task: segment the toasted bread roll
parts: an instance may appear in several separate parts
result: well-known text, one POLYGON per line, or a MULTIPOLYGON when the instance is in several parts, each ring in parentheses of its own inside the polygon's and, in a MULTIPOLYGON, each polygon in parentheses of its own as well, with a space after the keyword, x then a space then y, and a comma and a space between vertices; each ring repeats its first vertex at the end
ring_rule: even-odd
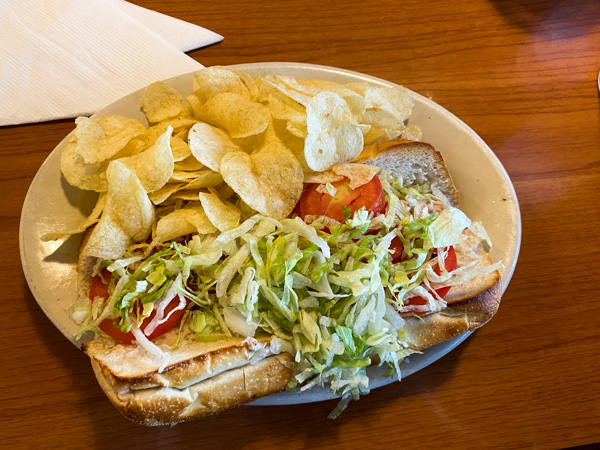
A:
POLYGON ((252 338, 234 337, 211 342, 196 341, 192 332, 184 328, 178 346, 173 349, 168 348, 177 340, 178 329, 176 328, 155 339, 153 343, 168 352, 170 359, 168 365, 163 371, 159 372, 162 361, 152 356, 142 346, 121 344, 105 337, 100 337, 84 345, 84 349, 105 375, 111 379, 115 386, 127 384, 131 389, 144 389, 161 386, 183 388, 224 372, 273 355, 269 345, 271 337, 256 339, 252 338))
POLYGON ((467 300, 453 303, 443 310, 426 316, 422 318, 412 317, 405 319, 406 323, 407 342, 410 349, 420 351, 442 342, 449 340, 464 333, 481 327, 487 323, 498 310, 502 292, 501 281, 499 281, 488 289, 467 300))
POLYGON ((368 159, 359 161, 362 163, 376 165, 384 171, 396 176, 401 176, 405 186, 428 183, 433 187, 439 189, 448 199, 453 207, 459 204, 459 195, 440 153, 427 143, 402 140, 396 140, 381 143, 377 143, 366 146, 362 154, 368 159))
POLYGON ((108 338, 99 337, 83 346, 90 357, 93 369, 99 384, 115 407, 127 418, 144 425, 171 425, 238 406, 263 396, 284 390, 292 374, 292 357, 287 353, 275 355, 270 346, 271 337, 257 339, 233 337, 212 342, 195 341, 192 331, 183 332, 178 346, 174 349, 167 347, 177 339, 178 330, 174 329, 154 340, 154 344, 166 350, 170 357, 170 362, 163 372, 159 371, 161 361, 149 354, 140 346, 117 343, 108 338))
POLYGON ((114 386, 112 380, 92 358, 92 366, 99 384, 113 405, 127 418, 146 426, 171 425, 216 413, 247 403, 264 396, 284 390, 292 374, 292 370, 289 366, 291 359, 289 353, 266 358, 254 364, 249 363, 223 372, 183 388, 167 387, 159 387, 144 389, 131 389, 128 385, 114 386))

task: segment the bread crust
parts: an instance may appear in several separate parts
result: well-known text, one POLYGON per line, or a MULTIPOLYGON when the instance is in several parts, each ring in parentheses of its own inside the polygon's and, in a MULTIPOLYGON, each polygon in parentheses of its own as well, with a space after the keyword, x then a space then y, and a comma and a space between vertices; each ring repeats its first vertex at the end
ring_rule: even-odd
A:
POLYGON ((452 206, 457 206, 459 202, 459 195, 441 153, 429 144, 415 141, 397 140, 366 145, 363 153, 371 158, 359 162, 378 166, 381 170, 401 177, 405 186, 428 183, 442 192, 447 198, 452 206))
MULTIPOLYGON (((465 283, 452 287, 444 299, 448 304, 452 304, 468 300, 481 294, 489 289, 500 281, 500 276, 497 270, 488 274, 481 275, 465 283)), ((492 261, 489 255, 485 255, 481 261, 480 266, 487 266, 492 264, 492 261)))
POLYGON ((146 426, 171 425, 220 412, 252 401, 264 396, 283 391, 288 383, 292 374, 290 366, 292 358, 288 353, 266 358, 253 365, 249 364, 223 372, 211 378, 199 382, 182 389, 161 387, 139 390, 133 390, 123 387, 116 389, 96 362, 92 359, 92 366, 98 382, 111 402, 126 418, 146 426))
POLYGON ((171 357, 169 365, 161 373, 157 372, 162 362, 152 357, 141 347, 117 343, 107 338, 100 337, 84 345, 84 349, 114 387, 126 385, 133 389, 145 389, 159 386, 183 388, 228 370, 243 366, 251 360, 260 360, 273 354, 270 350, 270 337, 257 339, 249 338, 230 338, 208 343, 199 342, 189 333, 184 333, 179 346, 172 351, 164 346, 176 340, 178 330, 174 330, 156 339, 154 343, 166 349, 171 357), (137 364, 130 364, 133 359, 137 364))
POLYGON ((488 322, 495 314, 499 308, 502 292, 502 284, 500 278, 496 283, 488 289, 464 301, 456 302, 439 312, 427 315, 422 318, 410 317, 405 319, 408 347, 413 350, 420 351, 437 344, 449 340, 466 332, 480 328, 488 322))

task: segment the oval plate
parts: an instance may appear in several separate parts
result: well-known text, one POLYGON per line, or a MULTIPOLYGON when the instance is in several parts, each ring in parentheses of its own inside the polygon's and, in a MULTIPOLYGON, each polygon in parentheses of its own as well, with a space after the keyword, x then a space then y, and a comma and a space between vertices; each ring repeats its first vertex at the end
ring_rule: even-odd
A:
MULTIPOLYGON (((78 326, 69 319, 67 310, 77 298, 77 280, 76 267, 80 236, 73 236, 65 241, 41 242, 40 237, 49 232, 76 227, 92 211, 98 194, 71 187, 60 173, 60 156, 72 133, 61 141, 44 162, 32 182, 25 199, 20 222, 20 254, 25 277, 36 300, 44 312, 65 337, 78 347, 91 338, 91 334, 84 335, 79 341, 73 338, 78 326)), ((457 187, 461 194, 461 209, 472 219, 483 223, 494 245, 491 251, 492 260, 501 261, 506 265, 500 272, 506 289, 516 266, 521 237, 520 213, 514 188, 505 170, 495 155, 479 136, 457 117, 427 98, 416 94, 414 111, 409 122, 418 125, 423 133, 423 141, 431 144, 441 152, 457 187)), ((271 74, 287 75, 299 78, 323 79, 343 83, 361 81, 380 86, 395 86, 393 83, 363 74, 335 68, 299 63, 256 63, 232 66, 255 77, 271 74)), ((416 372, 445 355, 467 338, 469 332, 458 337, 435 346, 411 357, 401 365, 403 378, 416 372)), ((313 388, 299 394, 284 392, 259 399, 252 404, 275 405, 314 402, 334 398, 327 389, 313 388)), ((94 115, 116 114, 137 119, 148 124, 140 108, 142 90, 124 97, 94 115)), ((167 83, 186 96, 192 92, 192 73, 168 79, 167 83)), ((370 387, 375 388, 391 383, 396 379, 383 377, 384 368, 369 368, 370 387)))

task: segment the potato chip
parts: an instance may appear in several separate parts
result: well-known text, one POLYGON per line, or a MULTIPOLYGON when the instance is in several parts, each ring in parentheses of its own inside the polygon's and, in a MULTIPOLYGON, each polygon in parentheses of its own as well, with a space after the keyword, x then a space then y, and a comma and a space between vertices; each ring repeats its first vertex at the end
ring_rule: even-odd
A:
POLYGON ((147 148, 149 147, 149 141, 147 135, 139 136, 129 141, 128 144, 111 159, 117 159, 120 157, 137 155, 147 148))
POLYGON ((228 199, 232 197, 235 193, 231 187, 224 183, 214 188, 215 190, 222 199, 228 199))
POLYGON ((175 163, 175 171, 181 171, 196 172, 206 168, 202 163, 200 163, 194 156, 190 156, 184 160, 175 163))
POLYGON ((196 172, 197 176, 183 187, 183 189, 197 189, 213 187, 219 186, 223 183, 223 179, 220 173, 215 172, 207 170, 196 172))
POLYGON ((241 212, 241 217, 240 221, 242 222, 258 213, 257 212, 257 211, 253 209, 248 205, 240 199, 239 199, 237 203, 239 208, 241 212))
POLYGON ((198 95, 194 93, 193 93, 187 96, 186 99, 186 105, 191 109, 194 116, 199 118, 202 112, 202 108, 204 101, 200 99, 198 95))
POLYGON ((258 101, 259 94, 258 93, 258 87, 253 77, 246 73, 241 71, 237 71, 230 69, 237 73, 247 88, 249 92, 251 100, 258 101))
POLYGON ((199 100, 203 103, 216 95, 224 93, 233 93, 238 95, 247 99, 252 99, 250 88, 247 82, 247 78, 241 76, 241 74, 234 70, 229 68, 218 66, 210 66, 193 74, 193 90, 199 100))
POLYGON ((109 161, 91 164, 86 164, 82 156, 76 151, 77 145, 76 139, 66 145, 61 154, 61 172, 69 184, 78 188, 85 190, 90 190, 98 192, 105 192, 108 186, 105 173, 108 166, 109 161))
POLYGON ((218 228, 219 231, 224 232, 234 228, 238 226, 240 221, 241 213, 237 207, 231 203, 223 200, 217 195, 213 193, 207 193, 199 192, 199 199, 206 214, 213 225, 218 228))
POLYGON ((198 202, 197 205, 185 207, 174 211, 161 218, 157 223, 156 238, 162 242, 168 241, 185 235, 194 233, 207 234, 218 231, 211 223, 200 204, 198 202))
POLYGON ((178 117, 184 117, 189 118, 193 117, 193 108, 186 102, 185 101, 182 105, 182 111, 178 117))
POLYGON ((108 185, 105 208, 100 220, 93 230, 87 243, 82 253, 87 256, 93 256, 105 259, 116 259, 122 256, 131 242, 138 242, 146 238, 150 232, 155 219, 155 213, 154 208, 135 172, 119 161, 113 161, 109 164, 106 174, 108 185))
MULTIPOLYGON (((156 213, 157 221, 161 219, 161 218, 174 211, 175 209, 180 209, 182 205, 180 205, 176 208, 174 203, 170 205, 160 205, 156 206, 156 213)), ((155 234, 156 229, 155 231, 154 229, 154 238, 156 233, 155 234)))
POLYGON ((92 232, 89 239, 80 250, 81 256, 86 257, 90 256, 98 258, 113 260, 121 257, 132 242, 131 237, 126 233, 122 229, 113 216, 108 216, 97 223, 92 232))
POLYGON ((173 156, 170 145, 171 136, 173 129, 169 126, 166 132, 161 136, 157 140, 150 148, 137 155, 118 160, 135 172, 147 192, 153 192, 163 187, 170 178, 174 170, 174 165, 173 156))
POLYGON ((169 198, 163 202, 159 205, 156 206, 158 218, 159 218, 171 212, 176 209, 181 209, 183 201, 179 199, 169 198), (160 215, 158 215, 159 209, 160 211, 160 215))
POLYGON ((305 107, 278 91, 274 91, 269 94, 268 99, 268 104, 271 114, 274 119, 287 120, 297 123, 306 123, 306 111, 305 107))
POLYGON ((212 225, 201 205, 198 201, 194 202, 191 202, 182 209, 184 211, 189 209, 193 211, 193 213, 188 215, 187 220, 194 225, 198 233, 203 234, 208 234, 213 233, 218 231, 218 229, 212 225))
POLYGON ((403 120, 401 120, 388 111, 376 109, 368 109, 363 116, 362 122, 364 123, 380 129, 386 129, 403 130, 405 127, 403 120))
POLYGON ((191 151, 187 142, 178 136, 172 136, 170 140, 171 149, 173 156, 174 162, 179 162, 184 160, 192 155, 191 151))
POLYGON ((305 173, 304 178, 304 183, 314 183, 319 184, 334 183, 340 181, 344 179, 344 175, 337 174, 331 170, 327 170, 323 172, 317 172, 305 173))
POLYGON ((262 147, 264 143, 265 139, 265 133, 263 133, 256 135, 243 138, 237 138, 232 140, 241 150, 249 154, 262 147))
POLYGON ((196 171, 174 171, 170 178, 168 182, 173 183, 181 182, 188 183, 192 180, 202 175, 207 170, 200 170, 196 171))
POLYGON ((407 89, 401 86, 391 87, 367 86, 365 92, 365 100, 367 109, 374 109, 388 112, 399 121, 403 122, 408 119, 411 114, 414 107, 414 98, 412 93, 407 89))
POLYGON ((288 87, 302 93, 313 97, 321 92, 332 92, 341 96, 347 103, 352 113, 356 118, 360 118, 366 109, 366 102, 362 95, 337 83, 325 80, 303 79, 295 79, 291 77, 282 76, 277 78, 288 87))
POLYGON ((257 97, 254 99, 262 103, 268 103, 269 95, 274 92, 277 92, 278 90, 272 83, 263 78, 260 77, 255 79, 255 83, 257 90, 257 97))
POLYGON ((108 115, 95 118, 79 117, 75 121, 77 125, 74 134, 77 143, 75 150, 83 159, 86 164, 96 164, 110 159, 125 147, 131 139, 145 135, 146 129, 139 121, 132 119, 115 115, 108 115))
POLYGON ((148 142, 149 145, 153 145, 159 137, 164 134, 169 126, 166 122, 158 123, 148 128, 146 133, 148 142))
POLYGON ((371 126, 369 130, 364 136, 364 144, 371 144, 369 143, 379 142, 382 137, 386 134, 382 129, 371 126))
POLYGON ((269 85, 281 92, 291 99, 300 104, 306 107, 310 101, 313 95, 309 95, 298 91, 288 86, 284 82, 281 77, 267 76, 263 78, 264 82, 269 85))
POLYGON ((221 161, 221 173, 225 181, 248 206, 264 215, 278 219, 285 218, 291 213, 302 193, 303 187, 303 172, 300 163, 281 141, 270 139, 258 151, 250 155, 240 151, 225 154, 221 161))
POLYGON ((149 194, 150 199, 156 206, 164 202, 173 194, 182 189, 185 183, 169 183, 164 186, 156 191, 149 194))
POLYGON ((223 131, 219 129, 203 123, 197 123, 190 129, 188 139, 189 146, 192 153, 197 160, 214 171, 219 171, 220 161, 224 154, 233 151, 239 151, 240 149, 237 145, 233 143, 227 134, 223 131))
POLYGON ((331 169, 335 174, 343 176, 349 180, 349 186, 351 189, 355 189, 369 182, 379 171, 379 167, 373 165, 354 163, 335 164, 331 169))
POLYGON ((355 92, 364 97, 366 91, 367 85, 367 83, 361 82, 353 82, 349 83, 346 83, 342 85, 342 86, 355 92))
POLYGON ((308 134, 307 126, 305 124, 292 122, 293 121, 287 121, 286 124, 286 128, 290 134, 299 138, 304 139, 305 139, 308 134))
POLYGON ((142 110, 150 123, 156 123, 179 115, 183 109, 181 94, 164 82, 160 81, 151 84, 146 88, 142 96, 141 101, 142 110))
POLYGON ((353 189, 371 180, 378 168, 349 162, 359 156, 365 142, 376 142, 401 136, 407 139, 421 139, 420 129, 406 122, 414 105, 412 94, 407 89, 371 86, 364 82, 340 84, 329 81, 296 79, 284 76, 268 76, 254 80, 248 75, 229 68, 215 66, 194 74, 194 93, 185 98, 162 81, 149 85, 142 98, 142 109, 153 126, 146 130, 140 122, 117 116, 78 119, 73 140, 65 148, 61 157, 61 168, 67 180, 75 186, 107 193, 105 209, 100 219, 101 204, 78 228, 97 222, 90 254, 116 255, 150 228, 148 216, 156 217, 153 204, 160 205, 161 219, 155 231, 164 240, 196 232, 207 233, 229 230, 256 212, 279 219, 290 214, 301 195, 304 182, 320 183, 322 190, 331 192, 331 184, 346 178, 353 189))
POLYGON ((156 124, 147 129, 147 134, 148 144, 153 144, 160 136, 164 134, 170 125, 173 129, 173 133, 178 133, 187 132, 198 120, 194 118, 180 116, 163 121, 156 124))
POLYGON ((399 130, 392 128, 378 128, 372 127, 369 131, 365 136, 365 144, 368 144, 378 142, 383 142, 393 140, 399 137, 403 133, 404 128, 399 130))
POLYGON ((80 225, 75 228, 68 230, 44 234, 40 239, 45 242, 60 239, 64 237, 84 232, 91 226, 98 222, 101 214, 105 207, 106 195, 105 193, 101 193, 93 210, 88 217, 84 219, 80 225))
MULTIPOLYGON (((78 154, 76 150, 77 146, 76 138, 74 136, 64 149, 61 155, 61 171, 69 184, 84 190, 90 190, 98 192, 106 192, 108 186, 106 178, 106 170, 111 160, 107 160, 99 163, 86 164, 82 156, 78 154)), ((112 159, 130 156, 139 153, 140 148, 140 144, 143 140, 134 139, 115 155, 112 159)))
POLYGON ((266 77, 266 81, 290 99, 306 107, 312 98, 316 95, 322 92, 332 92, 341 96, 347 103, 355 119, 359 121, 366 109, 366 102, 362 95, 344 86, 337 83, 325 80, 317 80, 297 79, 287 76, 279 76, 275 77, 266 77))
POLYGON ((181 212, 184 211, 180 209, 174 211, 159 219, 157 225, 156 238, 161 242, 167 241, 189 234, 196 233, 196 227, 186 220, 186 217, 191 213, 187 212, 181 212))
POLYGON ((359 128, 353 124, 352 114, 346 102, 337 94, 329 92, 321 92, 312 99, 307 107, 307 126, 308 134, 305 141, 305 156, 308 166, 315 171, 323 171, 335 164, 350 161, 359 155, 362 150, 364 142, 363 135, 359 128))
POLYGON ((188 139, 188 137, 189 129, 182 129, 182 130, 176 133, 174 129, 174 137, 178 138, 187 143, 188 139))
POLYGON ((108 189, 107 194, 105 211, 102 217, 109 215, 115 215, 117 223, 136 243, 146 238, 150 232, 155 216, 154 208, 142 186, 141 182, 133 171, 119 161, 112 161, 109 165, 107 172, 108 189))
POLYGON ((198 123, 197 119, 193 117, 184 115, 181 115, 176 117, 164 120, 158 124, 165 129, 168 126, 172 126, 174 133, 178 133, 189 130, 194 124, 198 123))
MULTIPOLYGON (((286 148, 292 152, 301 165, 304 173, 312 172, 307 163, 304 154, 304 138, 297 136, 290 132, 287 126, 289 123, 278 120, 276 120, 270 125, 278 140, 280 140, 286 148)), ((269 128, 267 128, 267 132, 265 134, 265 140, 267 141, 272 138, 269 134, 269 128)))
POLYGON ((227 131, 231 138, 242 138, 259 134, 265 130, 270 121, 271 116, 268 107, 260 103, 250 100, 235 93, 228 93, 218 94, 211 98, 203 105, 200 118, 205 122, 223 129, 227 131))
POLYGON ((369 132, 372 127, 371 125, 362 123, 359 123, 355 125, 359 128, 363 135, 364 136, 369 132))
POLYGON ((402 131, 401 138, 404 139, 414 141, 420 141, 422 138, 422 133, 421 129, 417 126, 415 125, 409 125, 402 131))
POLYGON ((198 196, 200 192, 199 188, 194 190, 181 190, 170 196, 169 201, 177 200, 190 201, 198 201, 199 197, 198 196))

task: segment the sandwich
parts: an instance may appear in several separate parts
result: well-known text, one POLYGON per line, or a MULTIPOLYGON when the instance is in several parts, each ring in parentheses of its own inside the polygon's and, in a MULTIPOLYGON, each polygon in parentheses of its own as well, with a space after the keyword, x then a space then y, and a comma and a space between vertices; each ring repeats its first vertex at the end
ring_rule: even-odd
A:
POLYGON ((390 376, 401 377, 401 362, 411 355, 486 324, 497 311, 501 293, 500 266, 489 257, 490 241, 482 225, 469 219, 458 207, 459 194, 438 150, 421 141, 419 128, 407 124, 415 101, 407 89, 266 76, 255 80, 231 69, 211 67, 194 74, 194 93, 185 98, 165 83, 154 83, 143 92, 141 104, 150 126, 117 115, 77 119, 75 133, 61 155, 61 171, 71 185, 100 193, 92 214, 76 229, 48 235, 46 240, 83 232, 78 261, 78 298, 70 312, 80 326, 78 337, 91 330, 95 337, 83 345, 98 381, 110 401, 125 417, 145 425, 170 425, 219 412, 283 390, 302 392, 317 386, 326 387, 341 399, 329 417, 337 417, 351 401, 369 392, 368 366, 386 366, 390 376))
MULTIPOLYGON (((153 340, 152 345, 163 350, 158 355, 142 345, 119 342, 109 336, 100 336, 84 345, 99 383, 109 399, 124 416, 145 425, 173 424, 222 411, 286 389, 290 382, 297 390, 308 384, 294 378, 307 372, 299 367, 307 364, 297 358, 298 346, 315 346, 309 339, 286 339, 284 331, 269 323, 269 317, 265 313, 265 331, 244 336, 243 326, 230 336, 224 336, 222 327, 212 340, 198 340, 189 315, 169 331, 153 340)), ((383 310, 381 320, 393 313, 398 316, 387 320, 400 322, 396 331, 403 348, 396 352, 405 355, 420 351, 482 326, 490 320, 499 307, 501 292, 500 277, 486 250, 485 237, 477 236, 466 226, 460 233, 466 238, 453 248, 454 257, 445 256, 446 272, 460 273, 453 278, 463 282, 450 287, 420 288, 429 295, 408 297, 398 311, 383 310), (459 270, 466 267, 471 274, 464 282, 459 270)), ((382 171, 371 179, 403 180, 402 187, 410 201, 421 198, 410 211, 427 204, 439 215, 443 209, 457 206, 458 194, 439 152, 429 145, 421 142, 396 141, 365 149, 361 163, 378 168, 382 171)), ((92 273, 84 258, 80 258, 81 286, 90 286, 92 273)), ((378 355, 363 350, 354 357, 361 364, 373 364, 381 360, 378 355)), ((306 295, 299 303, 298 315, 315 308, 317 297, 306 295)), ((323 218, 330 227, 334 220, 312 214, 316 227, 323 218)), ((379 215, 383 220, 390 207, 390 197, 379 215)), ((348 179, 335 183, 339 192, 348 186, 348 179)), ((278 313, 284 309, 262 307, 268 313, 278 313)), ((421 264, 433 267, 430 253, 421 264)), ((306 184, 305 193, 323 184, 306 184)), ((391 282, 385 288, 385 295, 393 295, 391 282)), ((334 226, 340 227, 353 220, 354 216, 350 217, 334 226)), ((412 261, 403 249, 398 258, 412 261)), ((238 269, 241 284, 247 269, 238 269)), ((360 229, 354 231, 353 240, 361 239, 360 229)), ((330 300, 336 298, 333 294, 318 298, 330 300)), ((313 294, 321 294, 308 287, 302 288, 313 294)), ((420 211, 421 217, 430 217, 429 212, 420 211)), ((324 191, 320 197, 335 198, 324 191)), ((81 254, 85 254, 86 242, 84 238, 81 254)), ((351 342, 360 341, 355 332, 351 342)), ((311 215, 299 211, 305 219, 311 215)), ((215 316, 228 314, 219 310, 215 316)), ((369 236, 367 227, 362 236, 369 236)), ((199 310, 185 309, 193 314, 199 310)), ((319 379, 318 374, 307 381, 319 379)), ((257 303, 266 302, 262 297, 257 303)), ((338 212, 344 214, 341 205, 338 212)))

